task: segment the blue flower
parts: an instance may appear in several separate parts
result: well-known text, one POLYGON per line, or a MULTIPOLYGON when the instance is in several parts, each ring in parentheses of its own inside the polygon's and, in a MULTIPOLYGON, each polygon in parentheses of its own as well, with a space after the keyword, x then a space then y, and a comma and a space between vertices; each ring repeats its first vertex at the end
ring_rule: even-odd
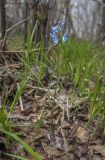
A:
POLYGON ((65 26, 65 22, 60 22, 58 23, 59 29, 59 31, 63 31, 65 26))
MULTIPOLYGON (((51 37, 54 45, 58 44, 59 42, 58 38, 56 33, 62 33, 62 35, 65 27, 65 22, 59 22, 58 25, 54 26, 51 27, 50 37, 51 37)), ((67 33, 63 33, 65 34, 62 36, 62 43, 65 43, 67 41, 68 37, 67 33)))
POLYGON ((54 45, 58 44, 58 39, 55 33, 50 33, 50 35, 54 44, 54 45))
POLYGON ((62 42, 64 43, 68 40, 68 36, 67 33, 65 33, 62 38, 62 42))
POLYGON ((56 33, 59 32, 59 27, 57 26, 53 26, 55 27, 52 27, 51 31, 52 33, 56 33))

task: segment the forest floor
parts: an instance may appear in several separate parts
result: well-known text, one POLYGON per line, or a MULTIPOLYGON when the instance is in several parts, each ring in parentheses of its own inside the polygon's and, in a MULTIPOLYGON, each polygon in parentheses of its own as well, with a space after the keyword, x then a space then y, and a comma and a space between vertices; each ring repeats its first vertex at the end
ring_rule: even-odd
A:
MULTIPOLYGON (((74 89, 73 83, 68 77, 64 78, 61 75, 60 79, 56 76, 50 70, 49 74, 44 73, 46 65, 43 64, 43 59, 47 62, 46 57, 43 58, 43 49, 42 47, 42 52, 40 64, 36 61, 35 63, 35 53, 27 58, 27 56, 22 59, 22 56, 18 56, 12 53, 8 53, 4 64, 0 63, 0 160, 7 160, 11 159, 16 160, 16 159, 21 160, 77 160, 105 160, 105 132, 104 123, 102 124, 99 123, 99 115, 105 116, 105 110, 103 109, 104 105, 105 99, 105 94, 102 94, 104 97, 100 98, 99 91, 101 94, 101 88, 105 93, 104 87, 104 80, 101 85, 100 77, 104 70, 104 61, 101 69, 101 61, 99 65, 99 60, 96 55, 92 56, 94 53, 94 48, 91 49, 90 44, 85 43, 83 44, 77 43, 70 41, 70 45, 58 47, 58 50, 55 48, 54 54, 52 54, 53 59, 52 66, 54 73, 58 71, 62 74, 68 75, 68 70, 71 69, 70 73, 74 79, 73 79, 76 84, 80 84, 81 88, 84 89, 83 86, 85 86, 85 81, 82 83, 84 79, 88 79, 90 84, 90 75, 92 72, 95 77, 96 68, 100 69, 99 77, 98 81, 93 79, 91 86, 93 90, 97 92, 96 94, 92 92, 95 99, 97 94, 99 97, 99 102, 102 102, 102 107, 98 113, 97 110, 97 106, 101 108, 101 103, 98 104, 97 99, 95 102, 96 107, 93 106, 93 116, 92 123, 89 123, 89 117, 90 107, 88 93, 82 96, 78 87, 74 89), (33 158, 34 151, 40 154, 42 158, 33 158), (28 80, 24 87, 25 72, 28 73, 28 80), (39 77, 44 77, 41 81, 37 82, 37 74, 39 77), (71 60, 70 66, 68 68, 67 59, 71 60), (33 150, 33 151, 24 143, 25 141, 33 150), (96 82, 96 88, 92 86, 96 82), (33 61, 30 64, 29 58, 33 61), (62 49, 64 47, 65 49, 63 52, 62 49), (91 70, 92 66, 95 69, 91 70), (17 138, 16 136, 20 137, 21 139, 17 138), (64 68, 62 65, 63 62, 64 68), (59 66, 59 69, 56 68, 59 66), (70 47, 68 50, 68 46, 70 47), (60 55, 58 55, 59 51, 60 55), (35 72, 39 72, 36 74, 35 72), (43 72, 45 75, 43 76, 43 72), (83 79, 81 78, 83 75, 83 79), (53 56, 57 55, 56 57, 53 56), (88 60, 87 62, 86 57, 88 60)), ((15 45, 17 50, 20 44, 16 46, 13 42, 9 49, 11 50, 15 45)), ((103 54, 101 59, 103 60, 104 54, 103 54)), ((51 66, 50 62, 48 65, 51 66)))
MULTIPOLYGON (((56 87, 56 78, 50 82, 50 88, 46 85, 42 88, 37 86, 33 83, 28 82, 24 91, 18 102, 15 107, 13 112, 10 116, 11 120, 12 118, 13 126, 12 131, 16 132, 16 133, 20 132, 20 137, 24 140, 36 151, 42 156, 42 159, 49 160, 105 160, 105 138, 103 134, 103 130, 102 127, 97 129, 97 122, 94 120, 91 125, 87 125, 88 121, 88 107, 89 105, 87 97, 80 98, 78 91, 73 92, 72 87, 72 83, 67 90, 67 87, 62 90, 56 87)), ((0 92, 0 99, 1 103, 4 96, 6 95, 8 98, 8 103, 6 107, 12 102, 18 86, 19 80, 18 78, 22 71, 22 65, 17 62, 13 60, 9 57, 6 61, 5 65, 0 64, 0 82, 3 87, 0 92)), ((4 134, 0 134, 0 152, 1 156, 0 160, 11 159, 19 159, 17 158, 10 158, 2 153, 9 153, 23 157, 29 160, 33 160, 33 158, 26 152, 21 144, 17 142, 12 140, 8 141, 8 138, 4 134)))

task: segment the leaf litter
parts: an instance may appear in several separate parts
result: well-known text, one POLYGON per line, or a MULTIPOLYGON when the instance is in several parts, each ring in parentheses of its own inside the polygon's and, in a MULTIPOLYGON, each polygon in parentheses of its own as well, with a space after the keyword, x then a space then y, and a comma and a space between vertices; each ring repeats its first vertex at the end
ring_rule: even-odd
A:
MULTIPOLYGON (((87 97, 82 98, 72 91, 72 89, 68 91, 61 91, 58 89, 55 97, 55 89, 43 88, 28 84, 25 90, 15 108, 13 112, 10 116, 14 123, 14 129, 13 127, 14 132, 19 132, 21 137, 35 150, 42 155, 43 159, 48 160, 52 160, 50 159, 57 160, 105 160, 105 147, 102 142, 102 138, 97 136, 96 135, 95 140, 91 138, 91 134, 94 128, 86 127, 88 114, 88 101, 87 97), (52 118, 52 114, 51 109, 54 104, 53 119, 53 131, 51 128, 52 118), (52 134, 53 134, 54 138, 52 141, 52 134)), ((4 87, 0 91, 0 103, 2 103, 3 96, 6 92, 8 99, 8 103, 6 105, 7 111, 10 103, 13 98, 17 88, 18 84, 18 78, 16 74, 21 68, 22 64, 11 64, 8 72, 7 68, 5 71, 5 66, 2 66, 2 71, 0 71, 0 84, 4 87), (12 66, 15 66, 15 70, 12 66), (12 77, 16 77, 15 79, 12 77)), ((7 143, 8 139, 2 134, 0 134, 0 156, 6 158, 2 154, 2 152, 8 152, 17 154, 21 156, 25 157, 30 160, 33 158, 26 153, 21 145, 15 142, 7 143)), ((53 84, 56 85, 56 83, 53 84)))

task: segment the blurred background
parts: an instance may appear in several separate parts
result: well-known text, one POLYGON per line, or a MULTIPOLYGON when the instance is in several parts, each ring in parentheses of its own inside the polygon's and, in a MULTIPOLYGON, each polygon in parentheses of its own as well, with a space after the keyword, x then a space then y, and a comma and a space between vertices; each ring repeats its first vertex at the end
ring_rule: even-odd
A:
MULTIPOLYGON (((47 42, 50 34, 51 26, 53 26, 63 21, 65 24, 64 30, 71 36, 76 36, 76 37, 85 39, 94 40, 99 42, 103 42, 104 38, 105 28, 105 0, 52 0, 2 0, 0 1, 5 3, 5 15, 4 14, 3 7, 2 7, 1 7, 0 18, 0 29, 2 33, 4 31, 3 30, 7 29, 23 20, 28 19, 23 23, 21 23, 12 29, 10 30, 8 38, 14 38, 10 35, 16 36, 16 35, 24 37, 24 41, 25 41, 27 37, 27 33, 30 29, 32 31, 34 27, 35 29, 35 40, 37 43, 40 39, 42 33, 45 38, 47 42), (4 19, 3 16, 4 16, 6 17, 4 19), (5 22, 1 22, 5 20, 5 22)), ((0 7, 1 6, 4 4, 2 3, 1 3, 0 7)), ((3 39, 3 34, 2 37, 3 39)))

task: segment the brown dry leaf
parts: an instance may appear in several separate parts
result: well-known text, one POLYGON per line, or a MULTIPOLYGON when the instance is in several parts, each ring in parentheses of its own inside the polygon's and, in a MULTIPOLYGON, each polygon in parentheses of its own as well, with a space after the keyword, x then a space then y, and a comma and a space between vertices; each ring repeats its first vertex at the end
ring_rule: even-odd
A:
POLYGON ((39 99, 39 106, 43 106, 45 104, 47 97, 46 93, 43 98, 42 97, 40 101, 39 99))
POLYGON ((26 140, 30 146, 31 147, 34 149, 35 148, 34 145, 35 145, 34 142, 35 144, 34 139, 35 135, 33 138, 33 134, 32 136, 31 134, 27 136, 26 139, 26 140))
POLYGON ((105 159, 105 146, 103 145, 93 145, 95 146, 91 146, 90 148, 97 152, 99 154, 101 154, 105 159))
POLYGON ((70 124, 66 121, 64 120, 62 123, 62 127, 61 125, 62 129, 64 129, 69 128, 70 124))
POLYGON ((59 157, 60 156, 62 152, 55 148, 43 142, 42 141, 42 146, 45 152, 48 156, 54 156, 59 157))
POLYGON ((37 117, 35 113, 34 114, 30 114, 27 118, 27 121, 31 120, 31 122, 36 123, 37 121, 37 117))
POLYGON ((77 129, 75 135, 76 133, 76 138, 78 139, 83 143, 87 141, 88 137, 88 136, 87 132, 85 128, 81 126, 80 125, 77 129))
POLYGON ((87 153, 87 148, 84 146, 78 146, 75 151, 75 154, 80 158, 86 158, 84 157, 87 153))
POLYGON ((32 113, 37 112, 38 108, 38 106, 36 102, 33 102, 31 106, 32 110, 32 113))
POLYGON ((16 106, 13 112, 14 115, 19 114, 21 114, 21 111, 20 106, 16 106))
POLYGON ((27 117, 26 116, 22 116, 21 114, 14 115, 12 114, 11 113, 10 118, 15 119, 23 120, 26 121, 27 119, 27 117))
POLYGON ((71 153, 65 153, 65 155, 61 158, 64 160, 74 160, 74 155, 71 153))
MULTIPOLYGON (((25 106, 23 110, 21 110, 22 114, 25 116, 29 116, 32 112, 32 107, 31 109, 30 104, 27 103, 27 109, 25 106)), ((26 105, 26 104, 25 103, 25 105, 26 105)))

